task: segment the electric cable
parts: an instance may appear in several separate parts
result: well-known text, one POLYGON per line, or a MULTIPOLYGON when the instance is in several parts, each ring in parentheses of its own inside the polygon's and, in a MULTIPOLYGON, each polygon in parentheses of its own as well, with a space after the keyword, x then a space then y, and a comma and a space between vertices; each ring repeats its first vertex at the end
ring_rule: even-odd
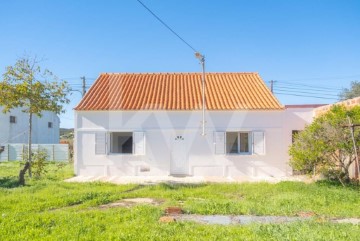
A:
POLYGON ((199 52, 197 50, 186 41, 178 34, 169 26, 161 19, 151 10, 141 1, 140 0, 136 0, 152 15, 162 24, 170 31, 176 36, 185 44, 195 52, 199 52))

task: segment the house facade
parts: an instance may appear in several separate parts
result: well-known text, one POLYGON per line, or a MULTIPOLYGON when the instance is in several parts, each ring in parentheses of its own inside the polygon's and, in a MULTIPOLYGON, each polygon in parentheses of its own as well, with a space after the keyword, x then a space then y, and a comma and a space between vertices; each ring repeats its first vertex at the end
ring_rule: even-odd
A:
POLYGON ((313 118, 313 106, 282 106, 269 90, 257 73, 206 73, 205 135, 202 135, 202 108, 201 75, 193 73, 155 73, 153 74, 101 74, 83 99, 75 109, 75 174, 86 176, 165 176, 169 175, 192 176, 251 177, 279 177, 291 175, 292 171, 288 164, 288 148, 291 144, 293 131, 302 130, 313 118))
MULTIPOLYGON (((28 114, 23 112, 18 108, 14 109, 7 113, 3 113, 0 106, 0 144, 2 145, 12 143, 28 143, 28 114)), ((33 123, 32 142, 34 144, 54 144, 59 143, 59 130, 60 122, 59 118, 55 113, 46 111, 47 112, 43 112, 41 117, 34 115, 33 118, 33 123)))

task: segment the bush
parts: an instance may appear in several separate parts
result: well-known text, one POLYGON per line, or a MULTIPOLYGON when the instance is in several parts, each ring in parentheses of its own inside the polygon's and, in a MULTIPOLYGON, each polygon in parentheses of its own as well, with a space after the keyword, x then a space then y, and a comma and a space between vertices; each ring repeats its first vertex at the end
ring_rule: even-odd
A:
MULTIPOLYGON (((342 183, 350 181, 350 177, 349 170, 352 163, 356 160, 351 133, 348 127, 348 116, 353 121, 351 122, 360 123, 360 107, 357 106, 347 110, 344 106, 334 106, 328 112, 314 120, 313 123, 306 127, 304 131, 300 132, 295 138, 295 140, 289 151, 291 158, 290 165, 296 170, 304 170, 309 173, 314 170, 326 176, 330 179, 337 179, 342 183)), ((356 146, 360 147, 360 134, 359 130, 355 130, 355 136, 356 146)))
POLYGON ((48 156, 49 155, 45 152, 47 151, 38 150, 40 151, 35 151, 33 154, 32 168, 32 172, 35 178, 39 178, 47 173, 46 167, 46 163, 48 156))

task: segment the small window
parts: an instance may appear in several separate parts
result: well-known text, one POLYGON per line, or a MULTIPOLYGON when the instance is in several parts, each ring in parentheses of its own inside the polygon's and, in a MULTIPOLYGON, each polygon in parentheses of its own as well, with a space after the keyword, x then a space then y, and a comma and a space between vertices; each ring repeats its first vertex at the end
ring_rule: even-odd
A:
POLYGON ((113 153, 132 154, 133 152, 133 136, 132 132, 114 132, 110 134, 110 152, 113 153))
POLYGON ((250 153, 250 133, 248 132, 227 132, 226 135, 226 153, 231 154, 235 154, 250 153))
POLYGON ((48 128, 53 128, 53 123, 52 122, 48 122, 48 128))
POLYGON ((14 116, 10 116, 10 123, 16 123, 16 117, 14 116))

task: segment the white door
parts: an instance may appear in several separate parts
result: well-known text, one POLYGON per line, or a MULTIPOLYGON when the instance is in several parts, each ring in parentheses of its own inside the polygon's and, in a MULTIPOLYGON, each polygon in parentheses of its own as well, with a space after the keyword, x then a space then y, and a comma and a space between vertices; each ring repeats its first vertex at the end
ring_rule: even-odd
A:
POLYGON ((180 134, 173 137, 172 144, 171 160, 170 169, 170 173, 173 175, 184 175, 188 174, 187 154, 186 141, 186 140, 182 134, 180 134))

